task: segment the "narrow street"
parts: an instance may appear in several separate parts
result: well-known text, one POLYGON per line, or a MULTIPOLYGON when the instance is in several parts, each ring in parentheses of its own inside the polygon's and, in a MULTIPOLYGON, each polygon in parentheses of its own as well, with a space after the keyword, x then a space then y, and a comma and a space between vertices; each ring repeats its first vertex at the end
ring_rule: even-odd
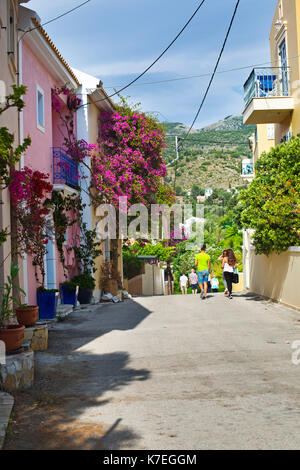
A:
POLYGON ((298 313, 276 304, 269 303, 249 294, 228 300, 220 293, 202 301, 195 296, 149 297, 137 298, 124 304, 104 304, 75 312, 65 322, 56 324, 50 331, 48 352, 36 353, 36 372, 35 387, 30 390, 15 393, 16 403, 4 449, 239 449, 288 449, 299 448, 300 389, 299 384, 300 366, 291 364, 292 342, 300 338, 300 322, 298 313))

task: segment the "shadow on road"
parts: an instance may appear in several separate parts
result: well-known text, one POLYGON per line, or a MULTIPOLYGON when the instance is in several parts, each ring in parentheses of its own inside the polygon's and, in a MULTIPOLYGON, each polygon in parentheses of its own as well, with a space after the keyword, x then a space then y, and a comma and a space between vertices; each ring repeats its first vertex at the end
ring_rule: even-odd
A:
POLYGON ((15 402, 14 417, 5 444, 5 449, 94 449, 119 449, 134 446, 139 436, 122 422, 122 416, 113 423, 103 423, 101 417, 103 407, 115 398, 110 393, 123 388, 132 382, 148 380, 151 371, 144 369, 134 369, 129 366, 130 356, 125 350, 104 354, 98 354, 93 341, 114 330, 132 330, 152 312, 137 303, 131 301, 124 304, 106 305, 97 309, 78 312, 64 323, 55 325, 49 332, 49 348, 47 352, 36 353, 35 385, 32 389, 15 393, 15 402), (84 345, 84 350, 80 350, 84 345))
POLYGON ((238 296, 244 298, 246 299, 244 300, 261 302, 266 300, 267 299, 258 294, 250 292, 245 292, 247 293, 242 293, 238 296))

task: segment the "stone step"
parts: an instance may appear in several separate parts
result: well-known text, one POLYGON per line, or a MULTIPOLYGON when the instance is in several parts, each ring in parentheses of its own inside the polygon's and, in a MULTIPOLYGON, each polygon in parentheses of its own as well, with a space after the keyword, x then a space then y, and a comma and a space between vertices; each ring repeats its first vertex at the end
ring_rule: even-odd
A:
POLYGON ((69 304, 61 304, 57 306, 56 313, 56 317, 65 318, 73 312, 73 305, 69 304))
POLYGON ((14 402, 14 398, 9 394, 5 392, 0 392, 0 451, 2 448, 4 443, 6 432, 14 402))

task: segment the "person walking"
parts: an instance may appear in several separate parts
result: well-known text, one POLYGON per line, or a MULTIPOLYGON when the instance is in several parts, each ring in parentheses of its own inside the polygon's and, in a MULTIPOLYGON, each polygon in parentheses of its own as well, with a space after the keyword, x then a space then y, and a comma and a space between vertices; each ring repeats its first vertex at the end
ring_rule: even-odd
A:
MULTIPOLYGON (((225 288, 224 295, 227 295, 228 294, 228 290, 226 281, 224 271, 223 269, 222 275, 223 283, 225 288)), ((223 263, 223 259, 226 257, 227 253, 227 250, 223 250, 223 251, 222 255, 218 258, 218 261, 222 261, 223 263)))
POLYGON ((183 295, 187 295, 187 289, 188 279, 184 272, 179 280, 181 289, 183 295))
POLYGON ((192 294, 197 294, 198 280, 197 274, 195 272, 194 268, 192 268, 191 273, 189 275, 189 282, 192 289, 192 294))
POLYGON ((233 277, 234 269, 236 265, 236 258, 234 253, 232 249, 228 249, 227 251, 226 249, 226 255, 223 259, 222 266, 228 290, 228 298, 232 300, 232 289, 233 277))
POLYGON ((211 280, 211 286, 212 292, 216 293, 217 291, 218 293, 219 287, 219 281, 214 273, 211 280))
POLYGON ((198 280, 199 286, 201 290, 201 294, 200 295, 203 300, 206 299, 208 284, 207 286, 210 269, 211 261, 211 260, 210 256, 206 253, 206 245, 204 244, 201 249, 201 252, 195 256, 195 266, 197 266, 198 270, 198 280))
POLYGON ((174 280, 170 261, 168 261, 167 264, 167 268, 166 268, 164 273, 165 285, 169 286, 168 287, 168 295, 173 295, 174 292, 173 283, 174 280))

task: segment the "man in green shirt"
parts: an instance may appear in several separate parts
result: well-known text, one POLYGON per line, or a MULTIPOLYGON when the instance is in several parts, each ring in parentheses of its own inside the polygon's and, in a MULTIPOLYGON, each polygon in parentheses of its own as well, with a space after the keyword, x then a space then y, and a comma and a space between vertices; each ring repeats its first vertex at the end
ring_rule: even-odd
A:
POLYGON ((211 263, 210 259, 211 260, 210 256, 206 253, 206 245, 204 244, 201 249, 201 252, 195 256, 195 266, 197 266, 198 270, 198 280, 201 291, 201 299, 205 299, 207 295, 207 285, 210 269, 211 263))

